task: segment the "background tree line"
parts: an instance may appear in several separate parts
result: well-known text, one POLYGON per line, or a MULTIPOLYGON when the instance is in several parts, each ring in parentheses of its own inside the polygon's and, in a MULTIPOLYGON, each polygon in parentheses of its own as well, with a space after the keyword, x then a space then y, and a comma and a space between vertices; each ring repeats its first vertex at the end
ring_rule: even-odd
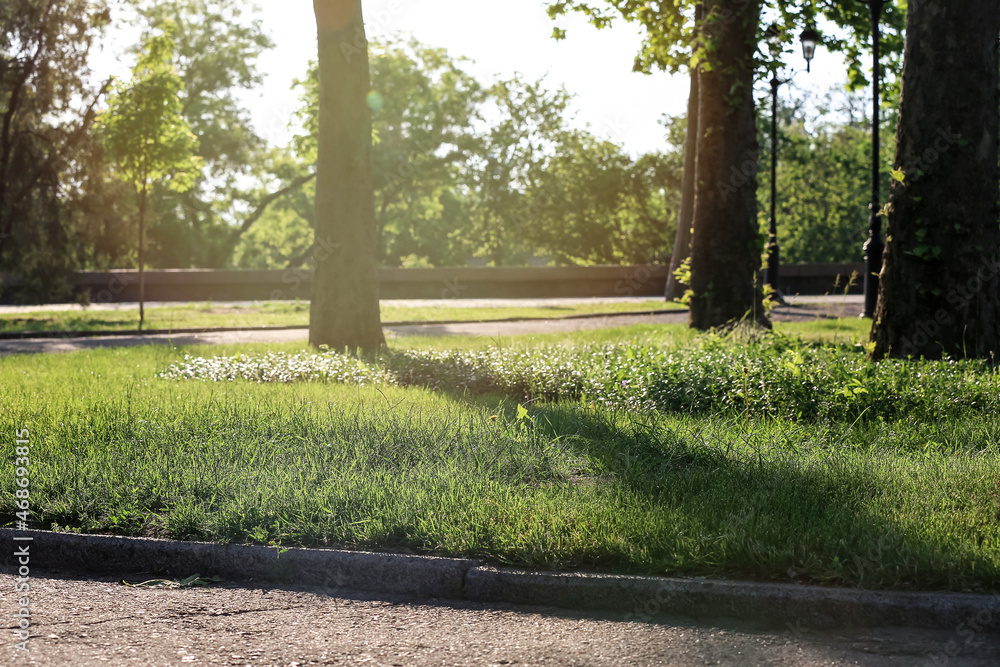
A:
MULTIPOLYGON (((193 186, 182 194, 153 183, 148 205, 148 265, 159 268, 281 268, 307 264, 312 241, 317 85, 315 64, 298 83, 303 103, 296 121, 302 128, 290 146, 271 146, 256 133, 237 95, 261 83, 255 59, 272 44, 257 19, 235 0, 180 0, 170 3, 135 2, 114 13, 106 0, 77 0, 67 3, 14 0, 4 7, 0 76, 5 103, 0 148, 0 270, 28 277, 36 299, 64 297, 73 270, 132 267, 136 262, 137 200, 134 192, 112 176, 94 129, 94 120, 106 104, 107 81, 95 80, 89 66, 91 46, 117 22, 131 21, 142 35, 129 56, 137 56, 149 38, 173 22, 181 109, 195 136, 203 166, 193 186)), ((567 122, 571 93, 519 77, 491 82, 478 81, 464 70, 464 60, 416 41, 400 39, 371 45, 373 164, 380 263, 386 267, 545 262, 560 264, 646 263, 669 256, 676 231, 687 117, 664 117, 667 151, 633 157, 617 144, 567 122)), ((784 108, 779 178, 782 197, 780 238, 787 261, 856 261, 864 227, 866 120, 854 95, 840 90, 834 97, 848 111, 805 120, 801 99, 784 108)))
POLYGON ((91 67, 95 43, 108 37, 111 26, 132 26, 141 36, 123 59, 138 58, 170 24, 177 48, 172 63, 165 63, 181 79, 176 94, 183 115, 194 134, 201 167, 183 194, 168 183, 152 183, 148 195, 148 265, 162 267, 227 266, 234 240, 233 223, 256 196, 252 183, 267 167, 267 145, 252 129, 248 111, 237 102, 237 91, 255 87, 262 81, 254 60, 271 45, 258 20, 246 16, 242 4, 233 0, 180 0, 171 3, 95 0, 12 0, 0 6, 0 271, 18 274, 28 281, 27 299, 40 302, 68 297, 72 272, 81 269, 130 268, 136 265, 139 196, 129 184, 115 177, 112 156, 107 155, 96 122, 108 104, 114 81, 96 79, 91 67))
MULTIPOLYGON (((674 231, 680 155, 678 148, 633 158, 620 146, 569 125, 566 118, 572 98, 567 91, 517 77, 488 84, 476 80, 462 69, 463 60, 412 40, 371 43, 373 134, 373 173, 381 264, 389 267, 464 265, 471 260, 494 265, 520 265, 536 257, 562 264, 596 264, 646 262, 651 249, 668 247, 674 231)), ((282 268, 308 252, 311 242, 311 183, 273 203, 242 239, 233 261, 245 268, 282 268)), ((303 94, 299 116, 303 128, 284 157, 287 171, 271 188, 282 188, 309 173, 315 161, 318 99, 315 64, 297 85, 303 94)))

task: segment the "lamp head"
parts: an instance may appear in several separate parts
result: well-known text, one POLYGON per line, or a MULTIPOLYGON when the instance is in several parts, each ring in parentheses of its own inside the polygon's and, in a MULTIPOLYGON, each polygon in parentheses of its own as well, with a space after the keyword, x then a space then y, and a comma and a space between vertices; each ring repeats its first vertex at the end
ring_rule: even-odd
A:
POLYGON ((811 26, 804 29, 800 36, 800 40, 803 52, 803 56, 807 63, 807 71, 810 71, 811 61, 814 58, 817 46, 821 43, 821 35, 811 26))

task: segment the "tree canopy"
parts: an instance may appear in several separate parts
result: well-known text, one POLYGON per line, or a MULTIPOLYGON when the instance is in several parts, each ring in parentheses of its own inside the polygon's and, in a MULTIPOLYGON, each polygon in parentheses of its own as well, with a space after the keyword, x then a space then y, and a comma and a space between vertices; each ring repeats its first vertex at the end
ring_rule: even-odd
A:
POLYGON ((113 173, 133 186, 138 194, 138 252, 140 315, 140 329, 144 320, 144 240, 147 194, 151 183, 158 184, 173 192, 182 193, 191 189, 200 173, 202 159, 195 155, 197 140, 184 116, 179 95, 183 88, 183 83, 174 66, 176 47, 172 35, 174 27, 168 24, 165 33, 148 37, 132 72, 131 80, 117 85, 110 96, 107 110, 97 119, 96 126, 105 150, 105 156, 113 165, 113 173))
POLYGON ((27 282, 28 290, 21 297, 31 300, 69 297, 69 280, 81 258, 79 238, 86 226, 78 214, 89 197, 87 174, 99 160, 98 148, 90 133, 106 83, 93 82, 88 60, 92 47, 112 19, 108 3, 103 0, 8 0, 0 4, 0 269, 20 274, 27 282))

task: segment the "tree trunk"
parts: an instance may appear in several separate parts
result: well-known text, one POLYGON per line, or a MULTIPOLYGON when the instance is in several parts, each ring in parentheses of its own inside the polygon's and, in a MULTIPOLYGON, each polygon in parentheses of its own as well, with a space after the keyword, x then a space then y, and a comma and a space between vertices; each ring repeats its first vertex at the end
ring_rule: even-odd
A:
POLYGON ((678 222, 667 281, 665 295, 667 302, 679 299, 683 296, 686 286, 676 278, 675 273, 690 255, 692 229, 697 142, 698 134, 698 112, 699 106, 697 69, 692 65, 688 108, 687 131, 684 153, 684 162, 678 222))
POLYGON ((371 166, 372 121, 366 97, 370 87, 369 62, 360 0, 313 0, 318 29, 320 102, 315 208, 315 246, 310 317, 310 343, 315 346, 326 345, 333 349, 377 349, 385 345, 380 319, 376 260, 378 250, 371 166))
POLYGON ((910 0, 908 15, 895 165, 904 174, 902 183, 895 179, 891 186, 886 245, 879 298, 871 338, 874 343, 873 357, 959 357, 1000 358, 1000 234, 998 227, 998 84, 1000 7, 995 0, 974 0, 958 3, 929 0, 910 0))
POLYGON ((760 10, 759 0, 707 0, 703 33, 713 48, 709 55, 709 67, 699 67, 699 126, 691 256, 692 283, 691 326, 700 330, 729 325, 745 320, 771 327, 762 307, 762 288, 755 280, 761 264, 761 248, 758 230, 756 199, 757 144, 753 92, 754 57, 760 10))

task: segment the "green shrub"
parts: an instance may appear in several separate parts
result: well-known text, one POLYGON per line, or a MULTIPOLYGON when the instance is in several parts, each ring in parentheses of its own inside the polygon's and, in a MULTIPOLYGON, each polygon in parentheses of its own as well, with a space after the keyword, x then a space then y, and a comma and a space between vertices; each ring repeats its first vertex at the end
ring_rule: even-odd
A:
POLYGON ((683 413, 732 413, 807 421, 895 420, 904 417, 926 421, 996 412, 1000 406, 1000 383, 996 369, 983 362, 933 361, 886 361, 873 365, 859 348, 812 344, 777 334, 743 342, 715 335, 700 338, 691 346, 672 349, 653 341, 599 345, 553 346, 525 349, 492 349, 476 351, 394 351, 364 360, 335 353, 197 358, 186 357, 160 374, 169 379, 231 380, 239 378, 258 382, 327 381, 426 387, 436 390, 474 394, 501 393, 522 400, 580 400, 618 408, 683 413))

